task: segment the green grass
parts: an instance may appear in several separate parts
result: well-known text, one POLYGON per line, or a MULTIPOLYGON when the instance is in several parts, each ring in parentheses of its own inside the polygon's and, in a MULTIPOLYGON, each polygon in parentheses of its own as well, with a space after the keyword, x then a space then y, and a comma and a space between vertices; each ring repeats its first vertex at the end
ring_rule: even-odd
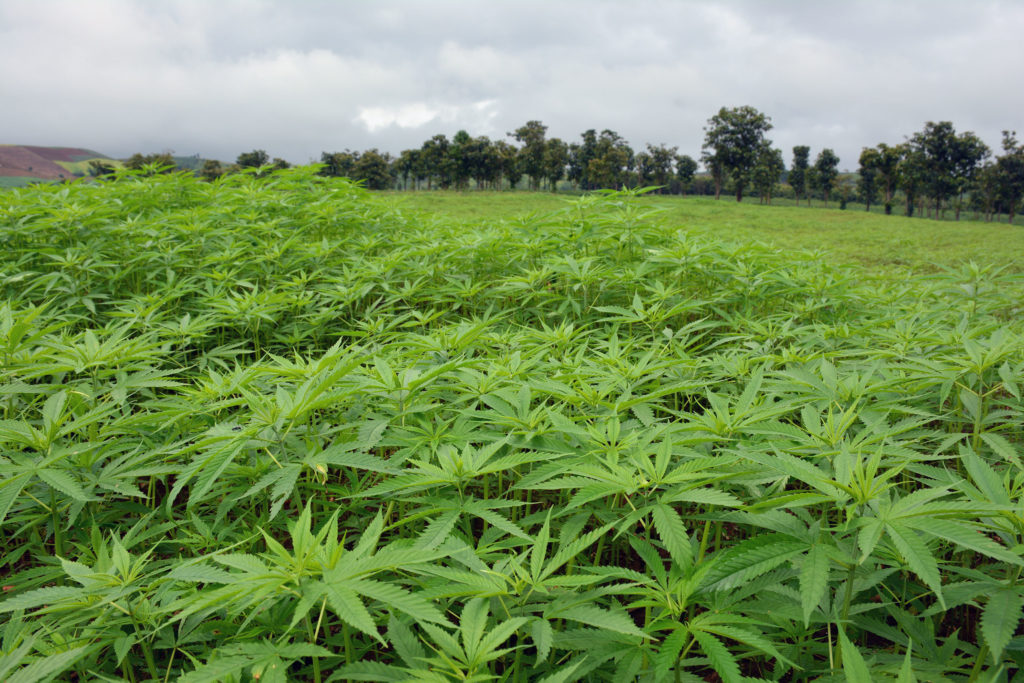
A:
POLYGON ((0 176, 0 188, 7 188, 22 187, 30 184, 34 182, 41 182, 41 179, 34 177, 10 176, 0 176))
MULTIPOLYGON (((738 204, 730 198, 716 200, 700 197, 647 196, 641 203, 663 209, 667 224, 725 240, 758 241, 785 250, 821 250, 834 264, 860 264, 872 272, 897 277, 906 272, 935 271, 937 266, 956 266, 967 261, 1004 265, 1014 269, 1024 269, 1024 226, 968 220, 966 213, 959 222, 894 216, 860 210, 821 207, 761 205, 749 200, 738 204)), ((546 193, 510 192, 414 192, 392 194, 398 206, 471 222, 542 214, 563 209, 572 198, 546 193)))
MULTIPOLYGON (((504 681, 1020 681, 1024 662, 1024 515, 1024 333, 1020 271, 981 260, 926 274, 911 265, 854 262, 839 237, 857 217, 847 214, 612 194, 574 199, 525 195, 372 196, 347 182, 296 169, 259 178, 241 173, 210 183, 182 174, 0 191, 0 681, 504 681), (743 230, 811 240, 786 218, 830 235, 827 258, 746 241, 743 230), (901 269, 901 277, 875 277, 877 269, 901 269)), ((965 256, 942 246, 950 264, 965 256)))

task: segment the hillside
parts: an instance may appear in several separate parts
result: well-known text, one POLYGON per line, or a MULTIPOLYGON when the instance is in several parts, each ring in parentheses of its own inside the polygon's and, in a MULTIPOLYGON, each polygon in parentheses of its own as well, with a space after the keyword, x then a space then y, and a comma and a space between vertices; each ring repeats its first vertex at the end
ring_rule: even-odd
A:
POLYGON ((35 180, 55 180, 70 179, 88 175, 88 162, 95 159, 113 161, 108 156, 92 150, 72 147, 48 147, 21 145, 0 145, 0 185, 9 186, 26 184, 35 180))

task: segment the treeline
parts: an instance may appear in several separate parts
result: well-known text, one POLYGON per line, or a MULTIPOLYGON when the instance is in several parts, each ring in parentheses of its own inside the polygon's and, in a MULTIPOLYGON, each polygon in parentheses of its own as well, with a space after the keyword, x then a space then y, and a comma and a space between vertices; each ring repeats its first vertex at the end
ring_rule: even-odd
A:
POLYGON ((444 135, 435 135, 418 148, 404 150, 395 157, 374 149, 361 152, 349 150, 322 154, 323 174, 359 178, 371 189, 397 188, 406 190, 427 189, 499 189, 525 186, 533 190, 557 191, 562 180, 579 190, 610 189, 639 185, 659 185, 662 192, 685 193, 692 185, 699 164, 688 155, 679 155, 677 147, 647 144, 645 150, 637 152, 616 131, 589 129, 582 134, 580 142, 568 143, 557 137, 547 137, 547 126, 534 119, 507 135, 519 145, 503 140, 492 140, 486 136, 472 137, 467 131, 459 131, 450 140, 444 135))
MULTIPOLYGON (((731 192, 739 202, 750 191, 766 204, 779 195, 801 201, 837 199, 841 209, 851 200, 862 202, 867 210, 880 203, 888 214, 901 205, 904 214, 941 218, 951 209, 957 220, 965 208, 988 220, 1006 214, 1011 223, 1024 198, 1024 148, 1011 130, 1003 132, 1002 153, 997 155, 973 132, 957 133, 951 121, 931 122, 899 144, 882 143, 862 149, 856 174, 844 182, 834 150, 825 147, 812 158, 809 145, 794 146, 788 169, 782 152, 766 137, 773 127, 770 117, 752 107, 723 108, 707 121, 700 159, 706 173, 698 175, 699 162, 674 146, 646 144, 639 152, 615 131, 588 129, 576 143, 547 136, 547 126, 535 119, 507 134, 508 140, 493 140, 461 130, 451 138, 436 134, 418 147, 394 155, 375 149, 321 153, 321 174, 361 180, 368 189, 528 189, 556 191, 567 187, 581 191, 657 185, 662 193, 715 195, 731 192)), ((281 158, 272 159, 263 149, 240 154, 233 166, 207 159, 195 173, 210 180, 247 168, 270 172, 290 165, 281 158)), ((124 164, 138 172, 160 172, 175 169, 170 155, 135 155, 124 164)), ((114 168, 95 168, 96 176, 113 174, 114 168)))

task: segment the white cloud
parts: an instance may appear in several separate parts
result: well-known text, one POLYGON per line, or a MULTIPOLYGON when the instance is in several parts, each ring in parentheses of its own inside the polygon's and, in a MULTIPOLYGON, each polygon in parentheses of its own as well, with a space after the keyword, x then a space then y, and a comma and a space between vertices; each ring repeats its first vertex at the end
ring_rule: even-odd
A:
POLYGON ((497 115, 496 100, 485 100, 463 105, 444 105, 419 102, 390 106, 362 107, 355 121, 364 126, 372 134, 391 127, 410 129, 418 129, 435 122, 470 129, 476 134, 488 132, 492 127, 491 122, 497 115))
POLYGON ((902 140, 929 120, 952 120, 959 130, 974 130, 995 147, 1001 128, 1013 128, 1024 103, 1024 91, 1013 86, 1014 68, 1024 62, 1023 4, 1006 0, 866 0, 862 3, 768 3, 758 0, 713 4, 695 0, 601 1, 482 3, 463 1, 343 3, 332 0, 218 0, 0 0, 0 64, 17 64, 0 78, 0 142, 91 146, 114 155, 171 148, 230 159, 255 146, 300 163, 324 150, 379 148, 394 152, 420 144, 430 135, 464 130, 499 137, 530 119, 542 119, 553 135, 572 141, 586 128, 613 128, 639 149, 646 142, 678 145, 683 153, 698 155, 706 120, 722 106, 753 105, 774 118, 773 140, 786 151, 794 144, 835 147, 845 166, 853 167, 861 146, 902 140))

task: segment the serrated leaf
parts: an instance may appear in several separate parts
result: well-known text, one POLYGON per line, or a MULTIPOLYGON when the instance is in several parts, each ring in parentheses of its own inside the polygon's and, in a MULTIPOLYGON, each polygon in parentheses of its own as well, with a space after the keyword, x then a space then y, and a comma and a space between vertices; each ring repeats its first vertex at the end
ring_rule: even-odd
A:
POLYGON ((44 659, 39 659, 20 669, 7 679, 7 683, 37 683, 44 680, 50 681, 55 679, 56 675, 65 671, 88 652, 90 646, 84 646, 53 654, 48 654, 44 659))
POLYGON ((583 658, 577 658, 569 662, 550 674, 539 680, 537 683, 565 683, 569 681, 578 680, 578 678, 573 675, 576 671, 585 661, 583 658))
POLYGON ((828 585, 830 562, 824 546, 820 544, 814 544, 803 560, 800 571, 799 586, 805 627, 809 626, 810 617, 814 610, 820 605, 828 585))
POLYGON ((897 679, 897 683, 917 683, 917 679, 913 671, 911 655, 912 649, 912 642, 909 642, 907 650, 897 679))
POLYGON ((447 619, 439 609, 419 595, 387 582, 369 579, 351 579, 345 584, 360 594, 379 601, 389 608, 404 612, 418 621, 432 622, 444 624, 448 624, 447 619))
POLYGON ((724 683, 741 683, 742 678, 737 660, 720 640, 710 633, 695 630, 691 632, 695 640, 700 644, 701 648, 715 672, 719 675, 724 683))
POLYGON ((379 641, 382 645, 386 645, 386 641, 381 637, 371 616, 357 594, 352 590, 344 586, 329 582, 325 582, 325 593, 332 611, 342 620, 355 628, 379 641))
POLYGON ((77 587, 66 587, 56 586, 36 589, 17 595, 8 598, 0 604, 0 613, 21 610, 27 610, 75 598, 84 598, 87 594, 84 589, 77 587))
POLYGON ((801 553, 807 548, 806 544, 778 534, 763 534, 746 540, 726 550, 716 553, 707 561, 712 563, 700 584, 718 590, 728 589, 744 583, 751 578, 767 572, 801 553))
POLYGON ((681 518, 675 510, 667 505, 660 503, 652 506, 652 519, 655 529, 674 562, 683 568, 691 567, 693 560, 693 553, 685 527, 681 518))
POLYGON ((900 520, 902 524, 954 543, 962 547, 988 556, 1000 561, 1020 566, 1024 564, 1024 559, 986 536, 983 529, 946 519, 935 517, 924 517, 926 518, 900 520))
POLYGON ((863 657, 859 651, 848 638, 842 628, 838 628, 838 639, 841 647, 842 665, 846 680, 852 683, 874 683, 869 669, 863 657))
POLYGON ((886 531, 912 571, 933 591, 941 604, 945 605, 941 587, 941 578, 936 560, 924 541, 915 530, 900 525, 886 524, 886 531))
POLYGON ((227 584, 232 583, 238 579, 237 575, 233 575, 229 572, 203 564, 178 566, 168 574, 168 578, 184 581, 193 582, 227 584))
POLYGON ((1018 591, 1005 589, 997 592, 991 596, 982 613, 980 622, 982 634, 992 654, 994 662, 998 664, 1007 645, 1014 634, 1022 616, 1022 607, 1024 607, 1024 597, 1018 591))
POLYGON ((535 619, 531 627, 531 637, 535 647, 537 655, 534 667, 540 666, 547 658, 553 643, 554 633, 550 623, 545 619, 540 618, 535 619))
POLYGON ((438 547, 447 539, 458 520, 460 516, 460 510, 452 510, 444 513, 435 518, 429 523, 424 531, 417 539, 416 546, 423 549, 432 549, 438 547))
POLYGON ((583 604, 557 611, 554 616, 568 619, 599 628, 642 638, 651 638, 646 633, 636 627, 635 623, 625 613, 603 609, 593 604, 583 604))
POLYGON ((990 432, 983 432, 981 437, 995 453, 1005 460, 1012 463, 1019 469, 1024 468, 1014 446, 1004 437, 998 434, 990 432))
POLYGON ((40 479, 53 488, 67 495, 73 499, 80 502, 88 502, 90 499, 77 481, 69 474, 63 471, 54 469, 40 469, 35 472, 40 479))

